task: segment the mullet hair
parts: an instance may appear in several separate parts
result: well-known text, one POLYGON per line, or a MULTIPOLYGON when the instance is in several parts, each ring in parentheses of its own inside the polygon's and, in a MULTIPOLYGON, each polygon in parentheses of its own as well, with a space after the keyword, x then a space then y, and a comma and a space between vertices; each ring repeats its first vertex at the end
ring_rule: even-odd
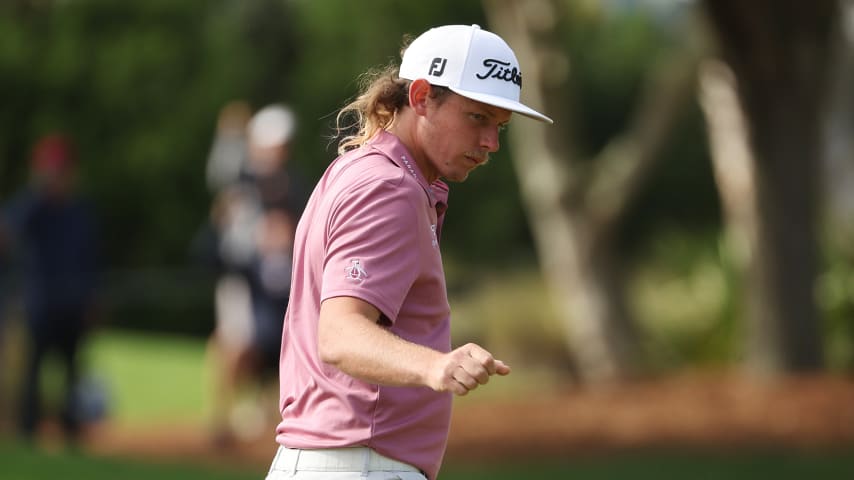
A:
POLYGON ((360 92, 356 99, 345 106, 339 111, 336 117, 336 137, 340 138, 338 153, 342 154, 346 151, 360 147, 382 130, 387 129, 393 122, 397 112, 408 105, 408 92, 411 82, 398 76, 399 67, 392 65, 372 70, 362 75, 359 80, 360 92), (355 131, 347 136, 344 131, 355 131))
MULTIPOLYGON (((387 130, 393 123, 398 112, 409 105, 409 88, 412 82, 399 77, 399 65, 390 64, 383 67, 370 70, 359 77, 359 93, 356 99, 344 106, 337 114, 334 138, 339 138, 338 154, 360 147, 383 130, 387 130)), ((431 85, 430 98, 442 102, 450 90, 446 87, 431 85)), ((405 35, 401 52, 401 59, 414 37, 405 35)))

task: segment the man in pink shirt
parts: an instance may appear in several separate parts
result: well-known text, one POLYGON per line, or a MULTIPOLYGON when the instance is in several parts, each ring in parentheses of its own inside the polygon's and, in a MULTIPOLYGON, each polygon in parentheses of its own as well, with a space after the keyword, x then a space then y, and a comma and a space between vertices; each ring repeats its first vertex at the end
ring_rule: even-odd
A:
POLYGON ((551 124, 551 119, 518 102, 522 78, 515 54, 501 38, 476 26, 451 25, 431 29, 414 40, 404 52, 401 65, 377 74, 357 99, 339 112, 339 125, 352 114, 359 132, 342 139, 337 157, 317 185, 296 230, 291 300, 285 317, 280 362, 281 419, 276 439, 280 445, 267 479, 425 479, 437 478, 448 436, 452 395, 463 395, 487 382, 492 375, 507 375, 511 368, 474 343, 451 350, 450 315, 439 243, 449 189, 440 179, 461 182, 499 148, 499 131, 509 122, 512 111, 551 124))

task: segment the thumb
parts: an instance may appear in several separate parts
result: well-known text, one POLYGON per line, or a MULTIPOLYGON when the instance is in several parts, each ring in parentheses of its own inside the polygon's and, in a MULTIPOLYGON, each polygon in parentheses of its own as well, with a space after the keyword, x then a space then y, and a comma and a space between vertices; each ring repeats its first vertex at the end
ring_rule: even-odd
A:
POLYGON ((498 375, 502 375, 503 376, 508 375, 511 371, 511 367, 500 360, 495 360, 496 372, 498 375))

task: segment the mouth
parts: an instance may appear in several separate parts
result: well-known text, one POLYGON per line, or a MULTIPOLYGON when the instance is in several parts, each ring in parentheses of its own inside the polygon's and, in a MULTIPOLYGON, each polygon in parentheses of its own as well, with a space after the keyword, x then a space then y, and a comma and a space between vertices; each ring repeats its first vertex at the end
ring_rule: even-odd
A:
POLYGON ((468 154, 464 156, 475 165, 472 165, 476 167, 485 164, 488 160, 488 155, 484 154, 482 155, 468 154))

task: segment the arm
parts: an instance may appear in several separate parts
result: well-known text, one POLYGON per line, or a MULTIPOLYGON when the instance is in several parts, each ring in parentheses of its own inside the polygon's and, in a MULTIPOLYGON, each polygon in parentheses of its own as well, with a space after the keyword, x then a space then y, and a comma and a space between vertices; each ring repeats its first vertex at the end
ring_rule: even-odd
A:
POLYGON ((395 386, 425 386, 437 391, 463 395, 483 384, 494 374, 505 375, 510 374, 510 368, 478 345, 468 344, 448 353, 443 353, 404 340, 377 324, 380 314, 374 306, 362 300, 351 297, 336 297, 325 300, 321 306, 318 336, 318 349, 321 360, 356 378, 371 383, 395 386))

